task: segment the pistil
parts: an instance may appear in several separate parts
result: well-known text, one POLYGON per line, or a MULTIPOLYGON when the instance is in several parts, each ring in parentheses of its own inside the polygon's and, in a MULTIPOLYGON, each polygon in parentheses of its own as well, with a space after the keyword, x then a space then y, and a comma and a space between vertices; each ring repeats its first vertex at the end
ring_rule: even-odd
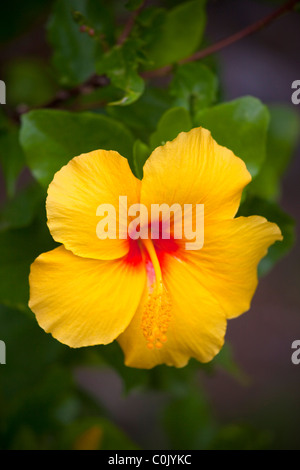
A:
POLYGON ((167 340, 167 336, 166 335, 171 317, 170 313, 171 309, 171 304, 169 295, 163 283, 161 268, 155 249, 151 240, 149 239, 144 239, 143 244, 148 254, 154 270, 155 278, 150 280, 148 275, 149 284, 148 287, 148 298, 144 306, 144 311, 142 316, 141 327, 149 349, 160 349, 167 340))

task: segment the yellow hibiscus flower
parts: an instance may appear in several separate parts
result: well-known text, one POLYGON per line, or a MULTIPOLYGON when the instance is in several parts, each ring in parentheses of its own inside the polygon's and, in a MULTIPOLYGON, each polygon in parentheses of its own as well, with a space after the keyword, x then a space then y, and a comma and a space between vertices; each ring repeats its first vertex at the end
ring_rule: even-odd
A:
POLYGON ((230 150, 217 144, 206 129, 196 128, 187 133, 181 132, 177 138, 154 150, 144 166, 144 175, 141 182, 133 175, 126 159, 114 151, 97 150, 74 158, 56 174, 48 190, 47 203, 48 225, 53 238, 63 244, 52 251, 40 255, 31 266, 29 306, 35 314, 39 325, 61 342, 73 347, 107 344, 116 339, 124 351, 126 365, 139 368, 150 368, 163 363, 182 368, 192 356, 201 362, 208 362, 219 352, 224 342, 227 320, 237 316, 248 310, 257 285, 257 266, 271 244, 283 238, 278 226, 259 216, 234 218, 239 207, 243 188, 250 182, 251 177, 243 161, 230 150), (203 249, 193 251, 185 249, 184 240, 159 238, 132 240, 129 236, 124 239, 98 239, 95 229, 100 218, 96 215, 98 204, 111 204, 117 209, 120 195, 127 196, 128 204, 141 203, 150 209, 151 204, 205 204, 205 228, 203 249))

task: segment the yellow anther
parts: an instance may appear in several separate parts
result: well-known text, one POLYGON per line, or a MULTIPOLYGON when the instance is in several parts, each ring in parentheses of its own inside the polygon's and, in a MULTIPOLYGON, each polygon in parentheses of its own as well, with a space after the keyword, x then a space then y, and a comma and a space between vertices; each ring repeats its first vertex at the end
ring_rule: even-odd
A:
POLYGON ((160 334, 160 331, 157 327, 153 329, 153 334, 156 339, 159 338, 160 334))
POLYGON ((159 350, 167 340, 166 334, 170 320, 171 303, 169 295, 162 281, 162 277, 160 265, 153 245, 151 240, 147 239, 148 240, 142 240, 151 260, 155 274, 155 280, 152 285, 148 286, 149 290, 148 298, 144 306, 144 311, 142 316, 141 327, 149 349, 153 349, 154 345, 159 350))

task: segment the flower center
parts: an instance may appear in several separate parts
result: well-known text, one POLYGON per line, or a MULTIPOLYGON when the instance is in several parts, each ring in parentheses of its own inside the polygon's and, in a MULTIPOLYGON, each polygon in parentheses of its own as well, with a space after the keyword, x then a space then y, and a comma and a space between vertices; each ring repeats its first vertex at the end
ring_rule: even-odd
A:
POLYGON ((163 283, 161 269, 154 246, 150 239, 143 240, 143 244, 147 251, 152 265, 148 277, 149 287, 148 300, 145 302, 141 325, 142 330, 149 349, 155 348, 160 349, 167 340, 166 334, 169 327, 171 306, 170 297, 163 283))

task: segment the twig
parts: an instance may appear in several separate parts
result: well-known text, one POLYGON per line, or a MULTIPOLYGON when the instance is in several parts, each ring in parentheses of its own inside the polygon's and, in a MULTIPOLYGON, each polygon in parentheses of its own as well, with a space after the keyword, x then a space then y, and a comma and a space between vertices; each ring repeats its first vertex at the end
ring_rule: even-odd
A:
POLYGON ((182 64, 190 62, 199 60, 224 48, 262 29, 271 23, 284 14, 292 10, 299 1, 300 0, 290 0, 285 4, 271 14, 249 26, 235 34, 229 37, 222 40, 215 44, 197 52, 189 57, 184 59, 180 62, 182 64))
MULTIPOLYGON (((197 61, 215 53, 240 40, 260 30, 271 23, 284 14, 294 9, 295 6, 300 0, 290 0, 272 13, 271 14, 236 33, 206 48, 201 50, 186 58, 179 61, 180 65, 191 62, 197 61)), ((163 76, 168 74, 173 70, 173 65, 169 65, 162 68, 154 70, 150 70, 140 74, 146 79, 163 76)))
POLYGON ((129 36, 134 26, 136 19, 141 11, 145 6, 145 2, 144 0, 141 4, 133 13, 129 18, 127 23, 126 23, 124 28, 117 41, 117 45, 122 45, 129 36))

